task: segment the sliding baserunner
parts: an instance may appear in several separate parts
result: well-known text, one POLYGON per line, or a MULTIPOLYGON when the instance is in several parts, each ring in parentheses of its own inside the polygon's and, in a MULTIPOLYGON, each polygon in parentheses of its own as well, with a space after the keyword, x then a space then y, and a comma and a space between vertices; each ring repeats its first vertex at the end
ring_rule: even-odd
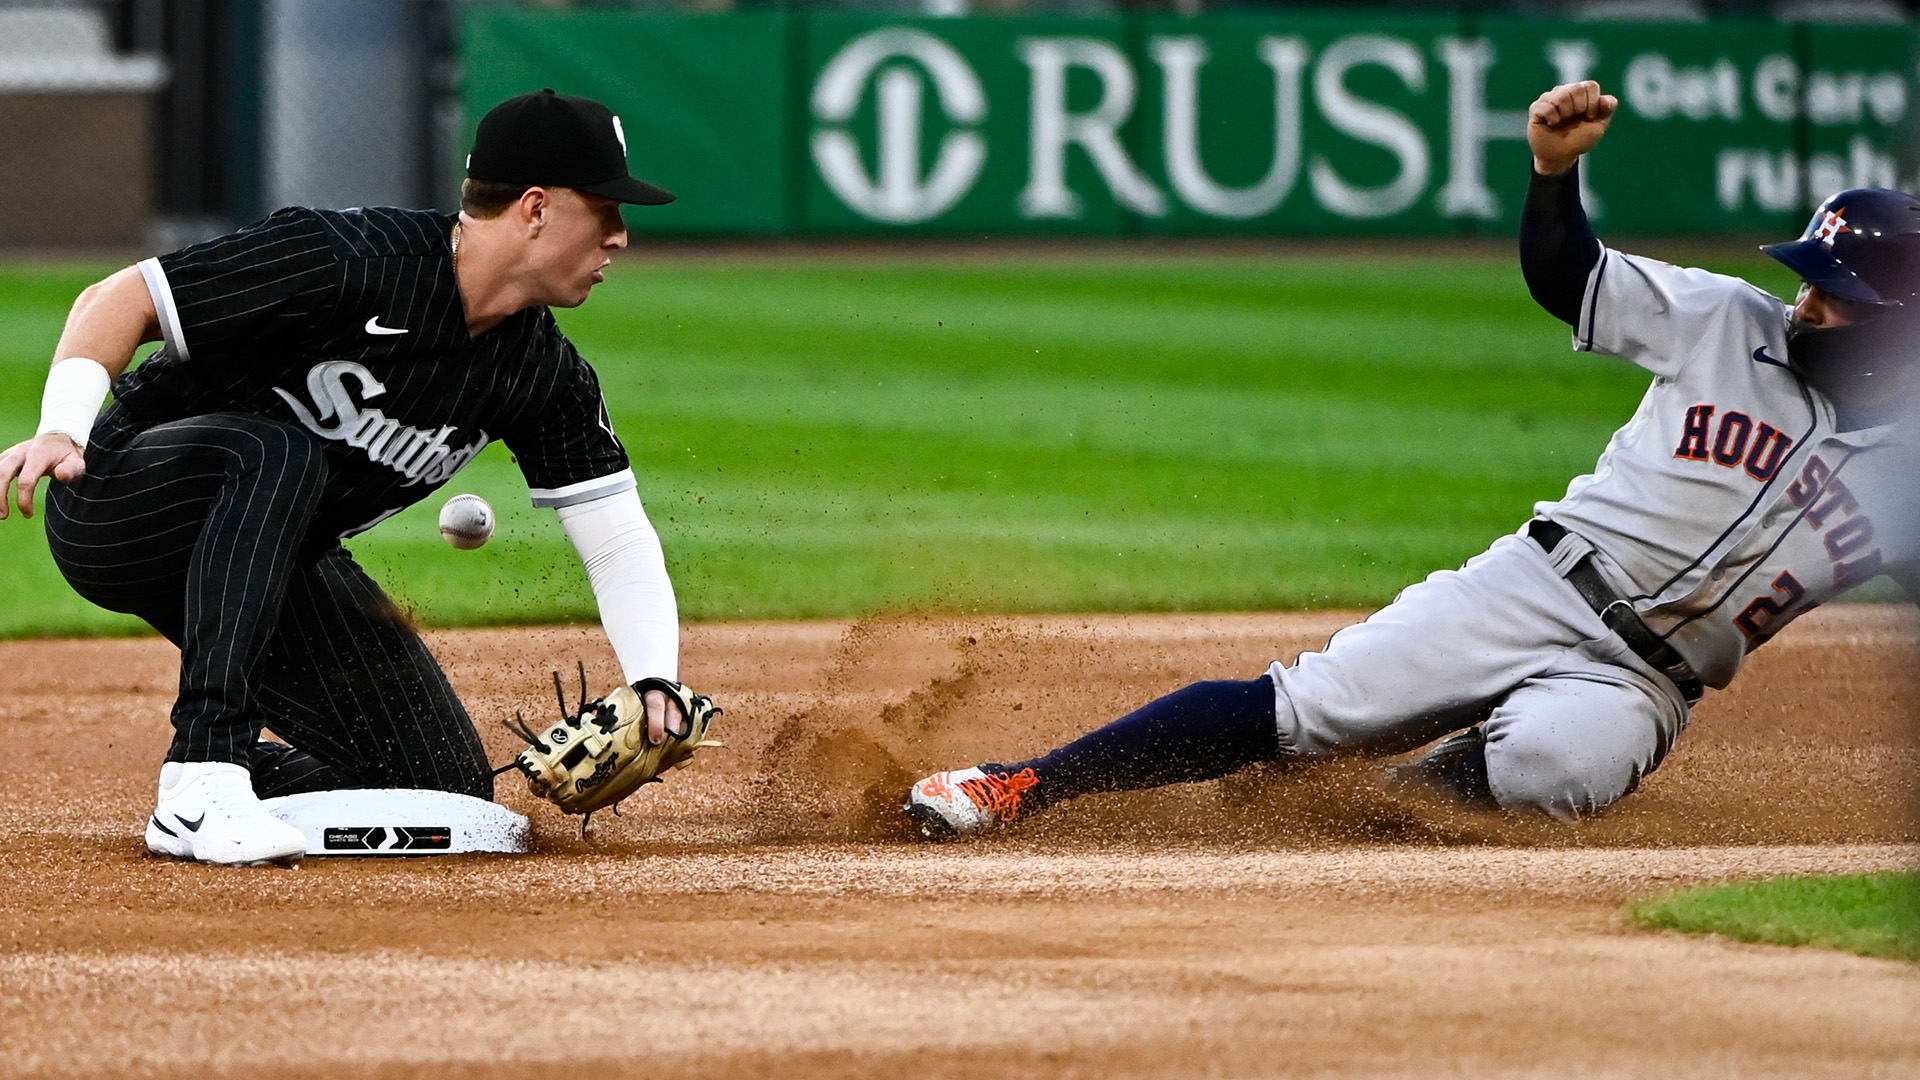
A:
POLYGON ((1575 348, 1623 357, 1655 376, 1635 416, 1615 434, 1592 472, 1459 570, 1437 572, 1328 644, 1253 680, 1194 683, 1033 761, 938 772, 911 786, 905 807, 929 838, 978 833, 1075 796, 1215 778, 1259 762, 1405 753, 1442 739, 1428 754, 1389 772, 1394 781, 1434 786, 1469 804, 1574 819, 1600 811, 1633 790, 1667 755, 1706 687, 1725 688, 1750 653, 1798 615, 1883 572, 1916 592, 1916 353, 1920 339, 1920 199, 1895 191, 1853 189, 1826 200, 1800 239, 1766 248, 1805 282, 1791 306, 1740 280, 1608 250, 1595 238, 1578 197, 1577 161, 1604 136, 1618 103, 1592 82, 1557 86, 1531 105, 1528 136, 1535 163, 1520 230, 1523 271, 1534 298, 1575 331, 1575 348))

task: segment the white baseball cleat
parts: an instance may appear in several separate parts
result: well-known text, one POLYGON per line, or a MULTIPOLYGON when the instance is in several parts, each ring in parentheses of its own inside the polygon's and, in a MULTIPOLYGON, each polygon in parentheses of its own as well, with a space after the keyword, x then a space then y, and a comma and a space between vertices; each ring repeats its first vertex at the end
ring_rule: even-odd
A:
POLYGON ((299 830, 273 817, 254 794, 248 769, 235 763, 167 763, 162 770, 158 804, 146 827, 147 848, 155 854, 224 865, 257 865, 298 862, 307 852, 307 840, 299 830))
POLYGON ((1019 816, 1026 793, 1040 782, 1031 768, 1014 772, 994 763, 956 771, 936 773, 912 785, 904 809, 917 823, 921 836, 932 840, 971 835, 1006 824, 1019 816))

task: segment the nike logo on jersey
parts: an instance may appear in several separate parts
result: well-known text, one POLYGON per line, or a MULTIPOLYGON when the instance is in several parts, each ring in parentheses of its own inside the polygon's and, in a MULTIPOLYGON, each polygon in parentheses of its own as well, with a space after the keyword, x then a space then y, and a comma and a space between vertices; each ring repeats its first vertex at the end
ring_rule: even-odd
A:
POLYGON ((1757 362, 1783 367, 1789 367, 1786 363, 1767 354, 1764 347, 1755 348, 1752 354, 1751 358, 1757 362))
POLYGON ((367 321, 364 327, 366 334, 380 336, 405 334, 409 332, 407 329, 386 327, 379 324, 378 316, 373 316, 367 321))
POLYGON ((273 388, 303 426, 318 436, 362 450, 373 461, 407 477, 407 487, 417 483, 442 484, 477 456, 489 441, 483 430, 470 445, 457 448, 446 444, 458 429, 450 425, 431 430, 409 426, 375 408, 366 408, 363 403, 382 396, 387 389, 365 366, 349 361, 327 361, 311 367, 306 381, 313 408, 285 389, 273 388), (359 386, 359 401, 347 386, 349 378, 359 386))

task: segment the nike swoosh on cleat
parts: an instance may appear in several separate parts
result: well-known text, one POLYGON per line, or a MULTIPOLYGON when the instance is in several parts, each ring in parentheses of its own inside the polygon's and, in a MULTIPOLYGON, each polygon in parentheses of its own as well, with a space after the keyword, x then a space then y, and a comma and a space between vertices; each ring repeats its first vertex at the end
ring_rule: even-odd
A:
POLYGON ((204 822, 206 815, 205 811, 197 818, 191 821, 177 814, 173 815, 179 823, 190 831, 197 832, 204 822))
POLYGON ((155 816, 151 819, 151 823, 162 832, 169 836, 178 838, 178 834, 170 829, 155 816))
POLYGON ((371 335, 396 335, 405 334, 409 332, 406 328, 392 328, 379 325, 378 316, 374 316, 369 319, 365 325, 365 332, 371 335))

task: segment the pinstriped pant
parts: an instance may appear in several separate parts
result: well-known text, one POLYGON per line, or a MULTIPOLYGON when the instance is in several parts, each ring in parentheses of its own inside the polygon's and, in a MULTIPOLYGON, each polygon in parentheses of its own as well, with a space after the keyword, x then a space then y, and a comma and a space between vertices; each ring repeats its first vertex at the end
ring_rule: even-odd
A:
POLYGON ((392 602, 339 545, 307 535, 329 477, 322 445, 298 428, 246 414, 212 414, 136 430, 113 410, 103 419, 87 452, 88 475, 71 484, 53 484, 48 501, 47 532, 55 562, 78 593, 97 605, 143 618, 182 649, 180 692, 172 712, 175 735, 168 761, 229 761, 250 767, 262 797, 339 787, 420 787, 492 798, 492 778, 477 732, 435 659, 392 602), (264 725, 292 746, 259 740, 264 725))

